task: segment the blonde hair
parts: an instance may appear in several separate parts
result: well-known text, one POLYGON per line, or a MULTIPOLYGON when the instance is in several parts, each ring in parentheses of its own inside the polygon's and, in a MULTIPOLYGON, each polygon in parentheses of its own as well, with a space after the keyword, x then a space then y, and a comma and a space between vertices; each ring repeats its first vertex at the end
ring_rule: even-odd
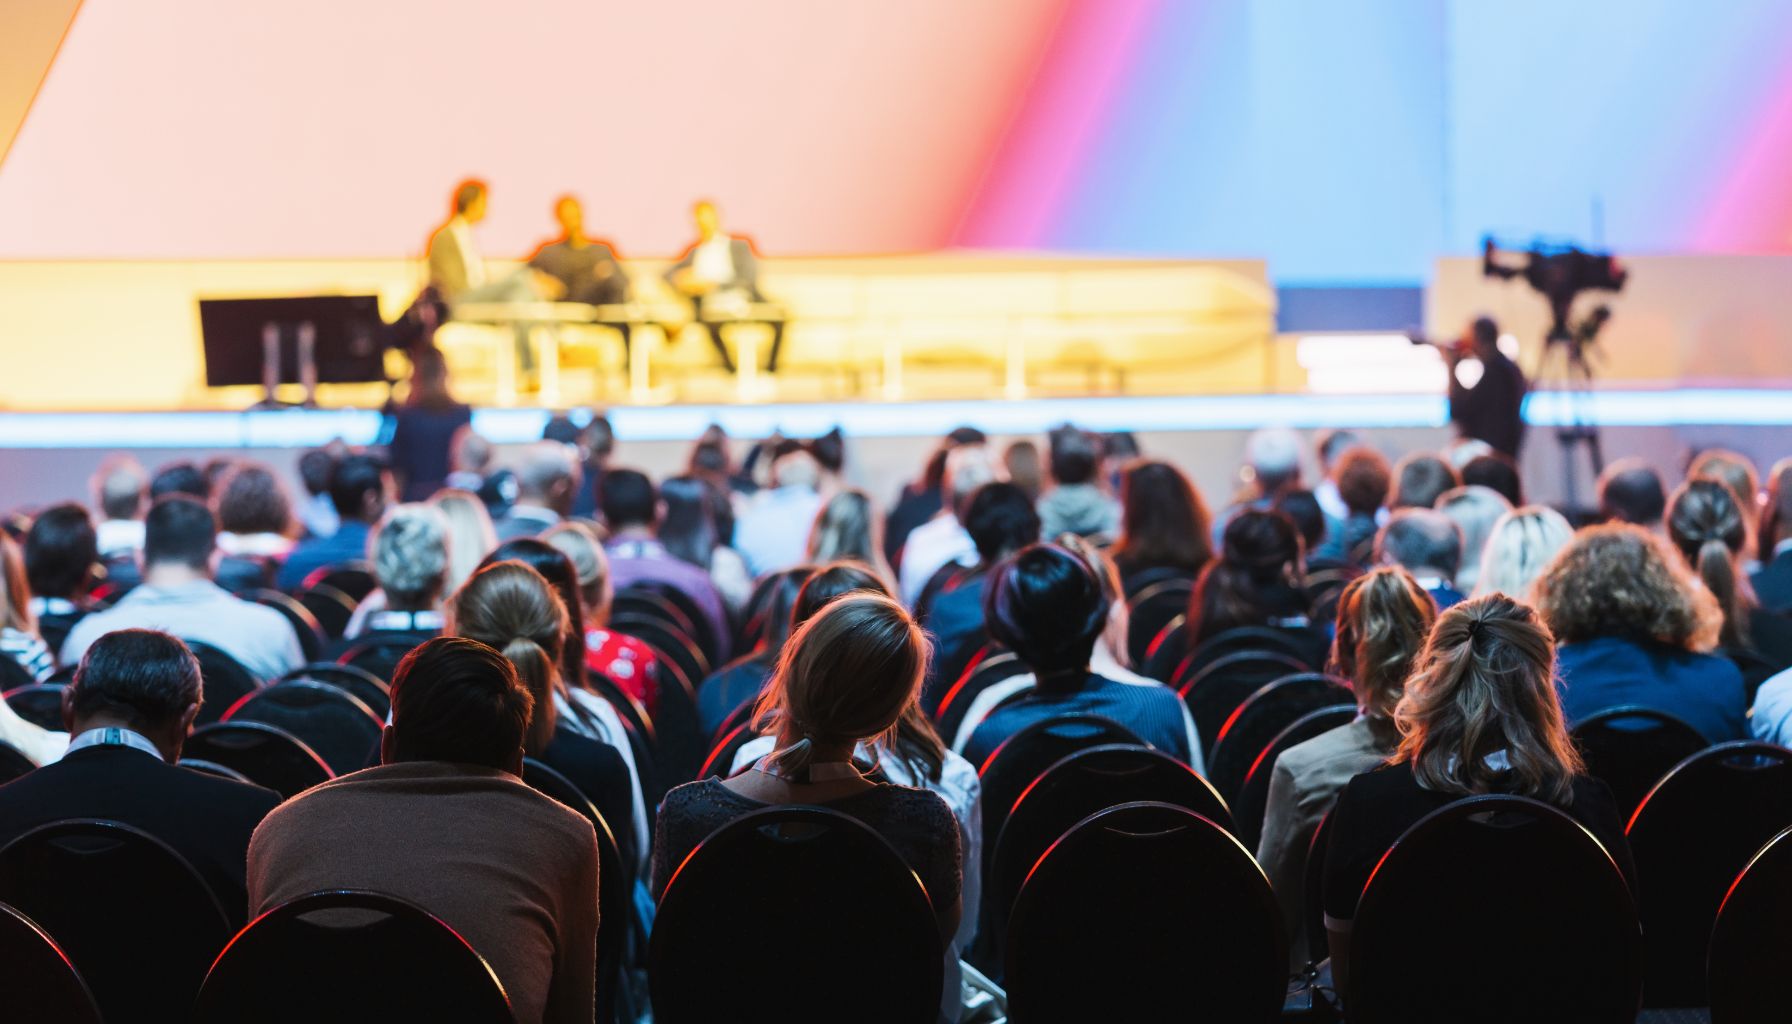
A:
POLYGON ((432 607, 437 603, 443 589, 449 549, 446 518, 439 508, 423 503, 404 503, 391 508, 375 528, 369 544, 374 572, 393 609, 405 610, 432 607))
POLYGON ((1336 634, 1330 656, 1330 671, 1350 682, 1360 708, 1380 742, 1391 748, 1397 737, 1393 722, 1394 709, 1404 693, 1404 687, 1439 615, 1435 600, 1403 567, 1389 566, 1372 570, 1348 582, 1339 597, 1336 634))
POLYGON ((557 669, 566 638, 568 613, 553 588, 539 572, 519 560, 500 561, 477 572, 450 600, 447 617, 449 634, 477 640, 497 649, 516 668, 517 674, 534 701, 534 711, 526 736, 525 749, 531 756, 539 754, 551 741, 558 721, 553 698, 562 685, 557 669))
POLYGON ((1465 593, 1474 591, 1482 566, 1483 554, 1494 527, 1501 517, 1512 510, 1512 505, 1504 496, 1490 488, 1479 485, 1469 485, 1452 489, 1439 496, 1434 507, 1457 525, 1462 535, 1462 556, 1454 580, 1455 588, 1465 593))
POLYGON ((30 595, 22 551, 10 536, 0 533, 0 628, 10 628, 21 632, 36 635, 37 623, 30 607, 30 595))
POLYGON ((1716 647, 1724 617, 1716 599, 1696 582, 1664 545, 1641 527, 1617 523, 1590 528, 1576 535, 1533 584, 1534 603, 1560 643, 1575 643, 1603 637, 1645 638, 1698 653, 1716 647))
POLYGON ((1555 556, 1573 537, 1573 528, 1560 513, 1543 505, 1528 505, 1503 514, 1494 522, 1484 546, 1474 589, 1475 596, 1498 592, 1521 597, 1528 593, 1533 583, 1555 556))
POLYGON ((881 530, 875 504, 865 491, 854 488, 840 491, 828 499, 817 513, 808 540, 806 561, 815 565, 839 561, 856 561, 871 567, 883 578, 888 579, 890 574, 883 558, 881 530))
POLYGON ((754 718, 796 739, 771 755, 773 765, 785 773, 806 774, 817 744, 850 742, 889 747, 900 720, 917 701, 929 654, 929 640, 902 606, 887 596, 857 591, 833 600, 800 626, 785 646, 772 678, 755 708, 754 718))
POLYGON ((448 564, 444 579, 444 591, 451 593, 459 589, 475 572, 486 555, 497 546, 496 534, 489 514, 482 500, 472 492, 461 489, 449 488, 437 492, 428 500, 446 516, 448 564))
POLYGON ((539 538, 571 559, 577 576, 577 582, 586 611, 587 625, 598 626, 606 623, 611 599, 610 566, 601 541, 593 527, 581 521, 569 520, 556 524, 541 534, 539 538))
POLYGON ((1565 805, 1571 798, 1573 778, 1585 770, 1566 728, 1555 686, 1554 640, 1534 609, 1500 593, 1462 603, 1440 614, 1393 716, 1402 738, 1393 761, 1410 763, 1417 781, 1430 791, 1459 795, 1505 792, 1565 805), (1504 769, 1488 763, 1490 755, 1503 751, 1508 765, 1504 769))

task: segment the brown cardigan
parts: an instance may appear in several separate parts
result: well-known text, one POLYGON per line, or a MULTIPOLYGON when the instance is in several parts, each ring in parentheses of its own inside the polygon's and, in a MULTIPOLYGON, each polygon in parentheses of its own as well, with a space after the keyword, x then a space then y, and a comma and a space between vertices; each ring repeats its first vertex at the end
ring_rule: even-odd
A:
POLYGON ((455 929, 489 962, 508 993, 519 1024, 589 1024, 594 1018, 595 945, 598 922, 598 847, 590 822, 503 771, 443 762, 406 762, 366 769, 314 788, 275 808, 256 830, 248 850, 248 897, 252 917, 308 892, 333 888, 365 889, 391 894, 421 905, 455 929))

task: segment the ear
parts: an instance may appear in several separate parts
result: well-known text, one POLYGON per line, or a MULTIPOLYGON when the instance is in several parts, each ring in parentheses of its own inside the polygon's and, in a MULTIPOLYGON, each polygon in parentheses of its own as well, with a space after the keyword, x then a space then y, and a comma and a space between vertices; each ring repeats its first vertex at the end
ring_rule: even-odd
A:
POLYGON ((510 763, 506 766, 506 770, 520 779, 523 774, 523 764, 525 757, 525 750, 520 746, 516 751, 510 763))
POLYGON ((380 748, 380 759, 382 764, 391 764, 396 762, 396 727, 388 723, 382 730, 380 748))
POLYGON ((183 737, 190 733, 201 707, 200 702, 196 701, 187 706, 181 716, 179 731, 179 735, 183 737))
POLYGON ((61 695, 61 720, 64 726, 64 730, 72 737, 76 731, 74 727, 75 719, 72 697, 74 690, 73 686, 63 687, 61 695))

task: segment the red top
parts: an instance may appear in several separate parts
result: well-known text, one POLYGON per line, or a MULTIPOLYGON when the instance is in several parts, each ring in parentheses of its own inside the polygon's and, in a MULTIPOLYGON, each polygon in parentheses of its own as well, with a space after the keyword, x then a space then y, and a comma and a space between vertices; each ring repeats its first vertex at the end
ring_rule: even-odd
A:
POLYGON ((587 632, 585 664, 589 670, 604 676, 642 704, 650 715, 657 714, 658 682, 659 669, 656 654, 650 646, 640 640, 606 629, 592 629, 587 632))

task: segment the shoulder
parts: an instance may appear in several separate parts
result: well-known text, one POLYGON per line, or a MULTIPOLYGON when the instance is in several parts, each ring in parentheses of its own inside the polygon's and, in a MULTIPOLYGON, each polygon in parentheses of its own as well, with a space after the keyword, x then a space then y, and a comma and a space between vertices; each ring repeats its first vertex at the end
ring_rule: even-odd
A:
POLYGON ((868 795, 882 801, 892 823, 911 823, 918 832, 931 833, 956 832, 958 826, 950 807, 942 797, 930 790, 889 784, 884 784, 868 795))

